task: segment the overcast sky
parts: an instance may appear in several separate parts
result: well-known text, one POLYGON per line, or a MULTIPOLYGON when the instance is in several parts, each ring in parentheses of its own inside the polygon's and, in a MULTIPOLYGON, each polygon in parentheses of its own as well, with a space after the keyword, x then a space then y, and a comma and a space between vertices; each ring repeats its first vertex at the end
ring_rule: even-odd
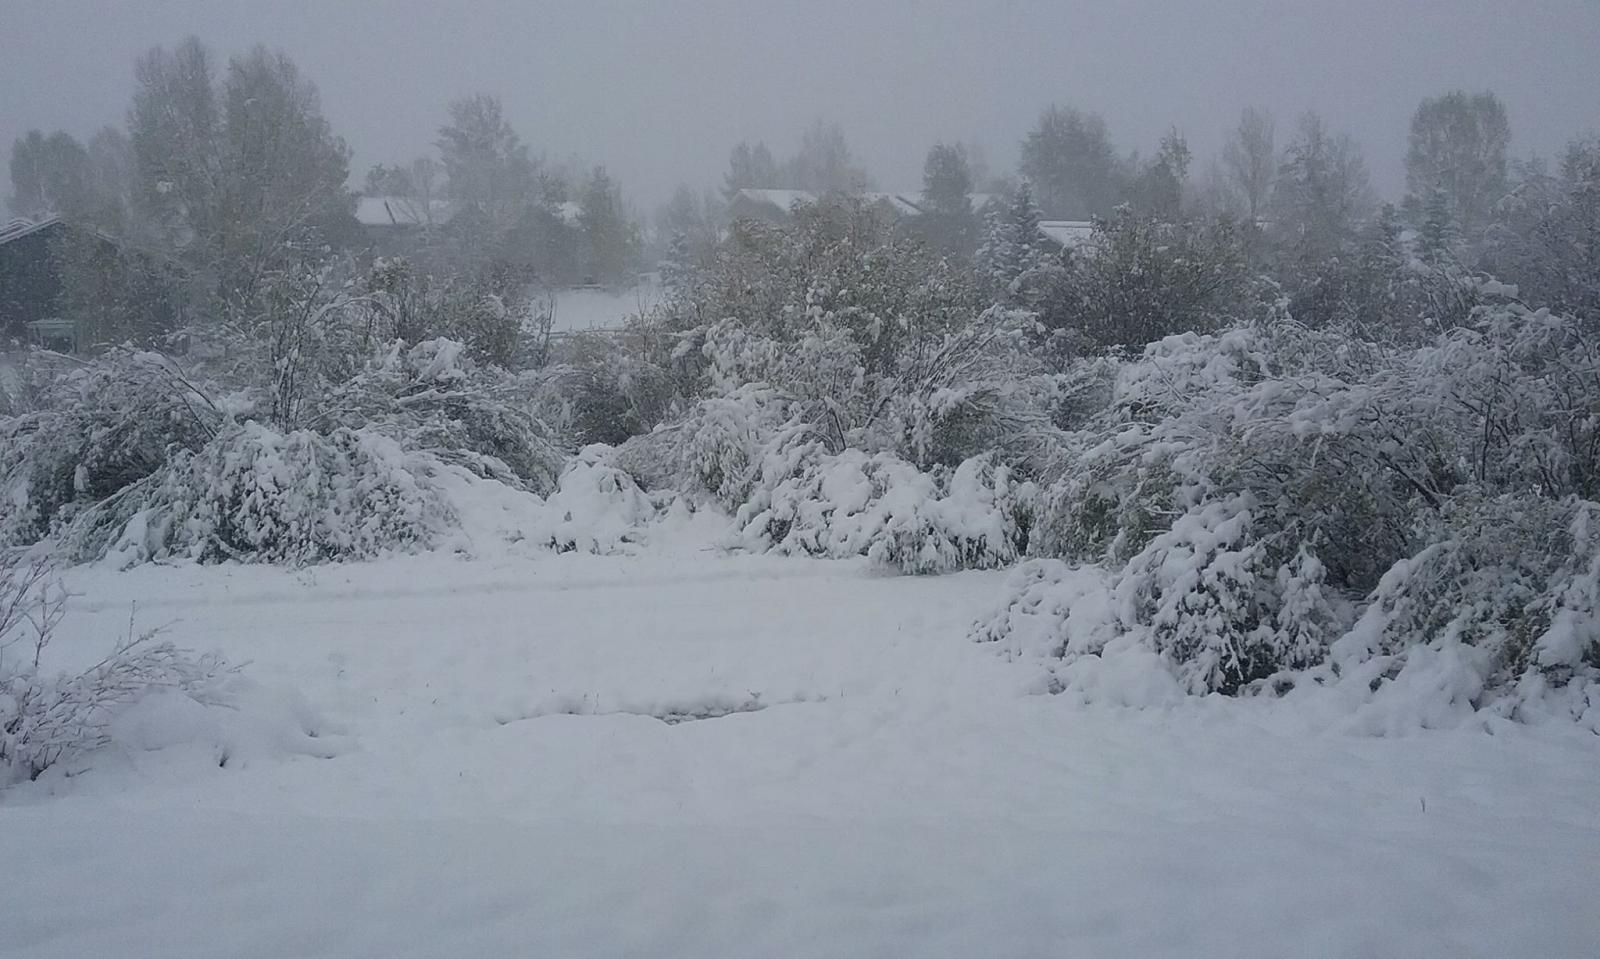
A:
POLYGON ((764 139, 781 155, 793 149, 806 122, 818 116, 840 121, 858 157, 885 188, 918 190, 922 156, 935 140, 978 140, 997 169, 1013 165, 1018 141, 1048 102, 1070 104, 1103 113, 1120 148, 1150 151, 1169 124, 1186 133, 1202 170, 1243 105, 1263 105, 1279 117, 1280 143, 1295 113, 1313 107, 1362 142, 1379 188, 1391 196, 1401 188, 1405 125, 1420 98, 1454 88, 1492 89, 1509 104, 1517 153, 1551 153, 1575 133, 1600 131, 1600 0, 964 0, 869 0, 640 2, 503 0, 0 0, 0 145, 33 127, 65 129, 82 137, 125 116, 134 59, 144 49, 194 33, 223 55, 259 42, 284 49, 320 87, 325 113, 355 151, 355 180, 373 162, 405 160, 428 151, 450 97, 481 90, 500 94, 511 122, 537 153, 605 163, 632 198, 649 207, 680 183, 715 185, 732 144, 764 139))

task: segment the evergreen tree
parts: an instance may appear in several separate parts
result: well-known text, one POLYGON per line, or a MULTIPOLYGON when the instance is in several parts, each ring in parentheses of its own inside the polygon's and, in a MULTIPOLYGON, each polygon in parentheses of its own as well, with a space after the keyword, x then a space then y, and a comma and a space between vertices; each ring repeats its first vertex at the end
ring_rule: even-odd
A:
POLYGON ((1460 232, 1454 217, 1458 206, 1442 186, 1430 189, 1421 205, 1420 219, 1417 238, 1418 252, 1424 262, 1435 267, 1455 259, 1460 239, 1460 232))
POLYGON ((1047 262, 1049 255, 1039 229, 1040 211, 1034 200, 1031 187, 1027 181, 1022 181, 1003 207, 993 210, 988 217, 985 239, 977 254, 979 275, 993 294, 1002 299, 1009 299, 1015 292, 1018 279, 1047 262))

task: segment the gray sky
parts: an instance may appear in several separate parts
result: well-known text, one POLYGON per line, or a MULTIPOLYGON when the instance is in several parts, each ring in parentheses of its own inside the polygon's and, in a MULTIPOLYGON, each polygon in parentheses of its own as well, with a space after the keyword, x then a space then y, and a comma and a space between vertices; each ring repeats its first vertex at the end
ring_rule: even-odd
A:
POLYGON ((966 0, 810 0, 688 0, 681 2, 458 0, 0 0, 0 145, 33 127, 62 128, 81 136, 124 117, 136 54, 195 32, 223 56, 259 42, 284 49, 320 87, 325 113, 354 149, 356 179, 372 162, 405 160, 428 150, 450 97, 481 90, 500 94, 513 125, 536 152, 606 163, 634 200, 653 205, 681 181, 709 187, 719 179, 729 148, 740 139, 764 139, 781 155, 793 149, 805 124, 817 116, 840 120, 858 157, 887 189, 918 189, 925 149, 936 140, 978 140, 996 169, 1014 164, 1017 141, 1052 100, 1103 113, 1120 148, 1149 152, 1169 124, 1185 132, 1202 170, 1243 105, 1264 105, 1278 116, 1281 143, 1295 113, 1311 107, 1362 141, 1378 187, 1391 196, 1401 188, 1405 124, 1420 98, 1454 88, 1493 89, 1509 104, 1517 153, 1551 153, 1574 134, 1600 131, 1600 0, 966 0))

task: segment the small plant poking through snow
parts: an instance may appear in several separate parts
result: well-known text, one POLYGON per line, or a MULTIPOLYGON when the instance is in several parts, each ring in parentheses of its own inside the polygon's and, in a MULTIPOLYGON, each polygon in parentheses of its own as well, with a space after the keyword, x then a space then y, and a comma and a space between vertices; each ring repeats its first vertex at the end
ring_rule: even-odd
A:
POLYGON ((176 691, 204 703, 217 701, 216 681, 231 670, 219 657, 194 655, 167 642, 157 642, 155 630, 135 634, 131 628, 108 656, 79 673, 47 676, 41 671, 41 658, 66 610, 67 593, 45 560, 25 561, 13 556, 0 557, 0 786, 37 777, 49 767, 108 744, 111 720, 123 709, 154 690, 176 691))

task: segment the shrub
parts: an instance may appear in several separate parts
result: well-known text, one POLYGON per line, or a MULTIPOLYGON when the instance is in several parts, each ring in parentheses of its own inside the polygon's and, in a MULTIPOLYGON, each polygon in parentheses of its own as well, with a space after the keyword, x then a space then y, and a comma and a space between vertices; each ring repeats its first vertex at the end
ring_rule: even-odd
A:
POLYGON ((1392 676, 1406 671, 1417 649, 1450 653, 1466 667, 1466 682, 1457 688, 1471 707, 1499 704, 1513 711, 1528 694, 1595 682, 1600 671, 1600 505, 1572 497, 1554 500, 1508 494, 1491 497, 1463 495, 1426 523, 1429 546, 1393 567, 1373 592, 1361 620, 1334 647, 1335 659, 1349 668, 1374 658, 1392 676))
POLYGON ((1141 639, 1170 663, 1181 685, 1191 693, 1219 692, 1231 694, 1283 671, 1301 670, 1319 663, 1340 624, 1326 596, 1325 570, 1307 544, 1281 532, 1262 530, 1246 496, 1192 509, 1132 558, 1116 579, 1113 587, 1121 628, 1141 639))
POLYGON ((8 506, 0 520, 0 547, 34 543, 79 511, 159 471, 176 449, 197 449, 213 435, 223 420, 222 413, 173 361, 156 353, 116 349, 87 364, 59 370, 44 379, 32 401, 36 408, 0 422, 0 490, 8 506))
POLYGON ((942 573, 964 568, 997 568, 1015 562, 1026 548, 1031 522, 1034 487, 989 458, 974 458, 953 471, 924 472, 890 454, 869 455, 852 449, 837 455, 826 454, 815 444, 791 437, 785 448, 768 455, 760 485, 737 514, 735 542, 747 548, 830 557, 866 556, 872 563, 912 574, 942 573))
POLYGON ((543 505, 544 524, 535 534, 540 543, 558 552, 611 553, 637 541, 646 527, 656 520, 670 503, 671 496, 652 495, 641 489, 627 473, 613 465, 611 449, 601 446, 590 446, 579 452, 563 473, 558 488, 543 505))
POLYGON ((226 431, 196 453, 181 453, 141 491, 143 502, 114 541, 102 547, 130 563, 182 556, 205 562, 228 560, 300 564, 366 558, 388 551, 427 547, 452 518, 452 510, 429 479, 439 462, 423 454, 407 454, 394 440, 373 432, 340 428, 325 436, 306 431, 283 434, 252 422, 226 431))
POLYGON ((477 474, 546 495, 553 489, 567 455, 543 421, 533 412, 542 386, 537 375, 517 376, 474 362, 461 342, 436 338, 407 347, 398 340, 329 398, 327 412, 312 425, 324 429, 337 426, 383 432, 395 438, 406 450, 427 452, 443 460, 468 467, 477 474))

